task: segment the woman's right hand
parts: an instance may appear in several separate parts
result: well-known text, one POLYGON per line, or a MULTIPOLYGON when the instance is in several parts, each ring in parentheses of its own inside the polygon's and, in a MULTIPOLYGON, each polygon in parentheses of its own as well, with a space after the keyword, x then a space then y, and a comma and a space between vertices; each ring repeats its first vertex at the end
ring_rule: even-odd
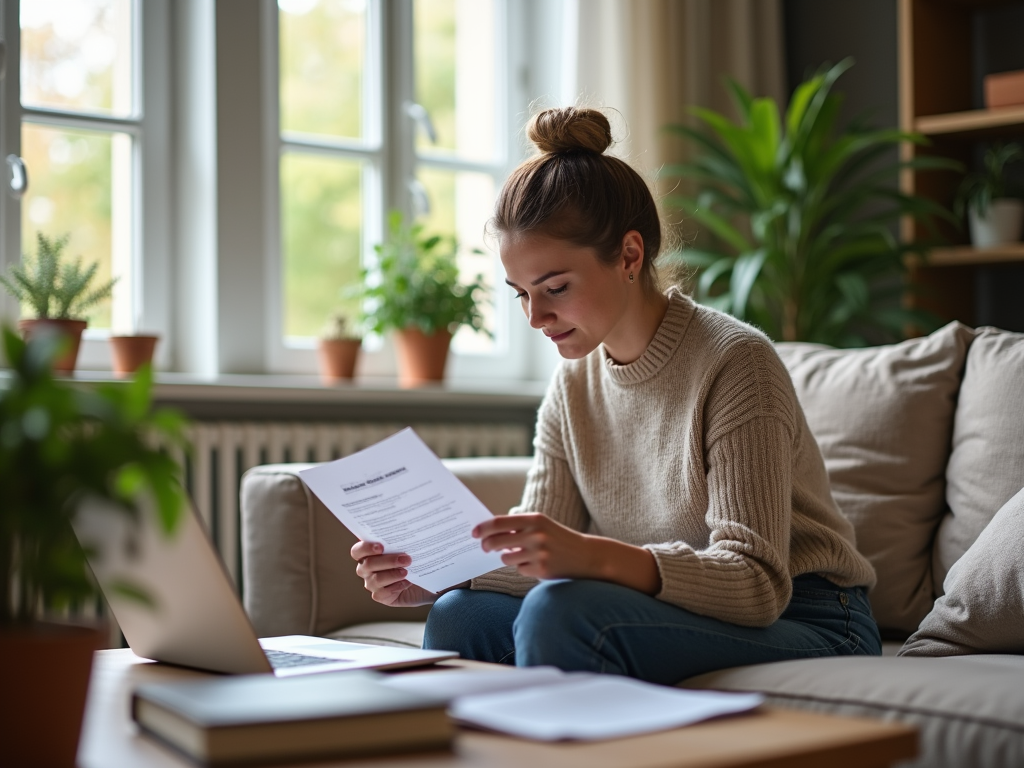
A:
POLYGON ((364 580, 364 586, 371 594, 374 601, 394 607, 410 607, 431 604, 436 600, 437 595, 411 583, 405 579, 407 575, 406 566, 411 565, 411 558, 405 554, 383 554, 383 545, 371 542, 357 541, 350 551, 351 557, 357 561, 356 574, 364 580))

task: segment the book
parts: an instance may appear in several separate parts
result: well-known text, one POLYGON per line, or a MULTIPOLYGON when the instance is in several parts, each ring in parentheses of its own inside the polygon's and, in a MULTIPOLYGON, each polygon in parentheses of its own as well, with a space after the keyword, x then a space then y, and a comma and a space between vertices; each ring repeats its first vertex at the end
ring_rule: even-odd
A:
POLYGON ((380 682, 381 674, 367 672, 342 672, 279 679, 268 675, 252 675, 140 685, 132 694, 131 713, 142 732, 163 742, 200 764, 212 766, 247 765, 293 760, 325 759, 377 753, 450 748, 454 728, 445 712, 446 700, 387 687, 380 682))

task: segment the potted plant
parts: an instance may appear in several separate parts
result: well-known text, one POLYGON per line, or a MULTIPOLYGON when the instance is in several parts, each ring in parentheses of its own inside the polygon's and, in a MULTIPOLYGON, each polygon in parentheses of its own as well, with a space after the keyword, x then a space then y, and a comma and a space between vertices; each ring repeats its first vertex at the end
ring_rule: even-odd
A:
POLYGON ((84 318, 88 311, 101 301, 110 297, 116 278, 89 290, 99 268, 96 262, 83 269, 81 258, 70 261, 64 260, 64 252, 69 240, 68 234, 53 241, 38 231, 35 257, 26 254, 22 265, 11 265, 7 276, 0 275, 0 282, 23 306, 27 305, 35 314, 35 318, 19 320, 19 328, 26 339, 40 332, 55 334, 67 339, 65 350, 54 362, 54 370, 70 373, 75 367, 81 336, 88 323, 84 318))
POLYGON ((401 213, 392 212, 389 217, 389 235, 386 242, 375 247, 378 258, 374 268, 363 272, 364 321, 369 329, 379 334, 394 330, 399 364, 399 385, 405 388, 442 380, 452 335, 462 324, 486 333, 479 305, 486 291, 481 274, 466 284, 460 281, 456 258, 457 244, 453 236, 424 235, 422 224, 405 225, 401 213))
POLYGON ((667 199, 711 234, 710 243, 669 255, 696 273, 695 298, 760 326, 772 339, 813 341, 836 346, 860 346, 902 337, 905 326, 934 327, 933 318, 901 306, 906 253, 925 250, 922 243, 899 243, 893 229, 903 215, 923 220, 931 230, 936 216, 952 220, 950 212, 925 198, 900 193, 894 185, 900 168, 952 169, 959 166, 941 158, 919 157, 901 162, 887 159, 899 142, 925 143, 924 137, 895 130, 871 130, 855 125, 838 132, 835 127, 842 98, 831 91, 834 82, 853 63, 846 59, 797 86, 783 120, 778 105, 771 98, 755 98, 734 82, 730 88, 741 117, 738 123, 708 109, 691 110, 703 125, 696 128, 676 124, 669 129, 695 144, 699 154, 691 161, 665 169, 668 175, 690 177, 700 190, 694 197, 675 195, 667 199))
MULTIPOLYGON (((2 342, 9 371, 0 390, 0 581, 0 660, 3 670, 0 688, 0 741, 4 764, 27 766, 73 766, 94 650, 103 636, 100 630, 47 621, 57 611, 96 598, 95 585, 71 524, 81 501, 100 499, 110 514, 123 514, 137 521, 143 500, 152 501, 166 530, 172 530, 185 501, 178 466, 166 453, 154 447, 154 441, 182 445, 182 419, 172 412, 150 410, 150 373, 144 368, 134 381, 86 388, 53 377, 52 361, 61 343, 55 336, 34 336, 26 342, 10 329, 2 329, 2 342)), ((142 593, 125 583, 124 592, 145 599, 142 593)))
POLYGON ((318 341, 318 356, 321 378, 325 385, 331 385, 343 380, 353 379, 357 359, 361 344, 361 338, 355 330, 348 314, 341 311, 334 312, 321 332, 318 341))
POLYGON ((113 335, 109 337, 112 355, 112 367, 115 377, 122 378, 128 376, 136 372, 142 365, 151 365, 159 336, 151 334, 127 334, 125 335, 113 335))
POLYGON ((960 219, 967 215, 972 244, 980 249, 1019 241, 1024 220, 1024 200, 1014 198, 1013 193, 1020 191, 1011 189, 1005 177, 1005 167, 1024 158, 1024 148, 1017 142, 989 146, 984 155, 984 171, 967 174, 959 188, 955 203, 955 211, 960 219))

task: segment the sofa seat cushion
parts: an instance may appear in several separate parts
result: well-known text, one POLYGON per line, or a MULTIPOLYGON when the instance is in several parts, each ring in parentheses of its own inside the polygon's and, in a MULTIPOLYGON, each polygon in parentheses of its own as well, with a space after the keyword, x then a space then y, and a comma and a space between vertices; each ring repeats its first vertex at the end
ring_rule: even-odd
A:
POLYGON ((682 684, 687 688, 763 692, 771 704, 843 715, 877 717, 909 723, 920 729, 921 754, 916 761, 900 765, 934 768, 1005 768, 1024 764, 1024 656, 998 655, 980 655, 944 658, 907 658, 853 657, 814 659, 733 668, 692 678, 682 684))
POLYGON ((421 648, 425 627, 425 623, 421 621, 391 621, 383 622, 366 623, 344 628, 328 635, 332 639, 376 645, 413 648, 421 648))
POLYGON ((863 349, 837 349, 805 343, 779 343, 776 348, 790 373, 809 426, 822 452, 835 501, 855 529, 858 549, 874 565, 878 581, 870 595, 873 611, 884 634, 905 637, 914 631, 931 608, 934 597, 931 570, 932 543, 944 509, 945 485, 944 478, 953 428, 954 412, 964 364, 975 331, 955 321, 928 336, 892 345, 863 349))

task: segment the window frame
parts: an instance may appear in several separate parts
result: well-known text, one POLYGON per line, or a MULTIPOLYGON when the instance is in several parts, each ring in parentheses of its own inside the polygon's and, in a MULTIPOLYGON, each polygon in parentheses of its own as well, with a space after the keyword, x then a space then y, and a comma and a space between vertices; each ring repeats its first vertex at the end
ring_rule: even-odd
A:
MULTIPOLYGON (((496 58, 496 79, 499 85, 496 125, 500 142, 494 162, 467 161, 454 156, 422 155, 415 150, 416 126, 404 107, 416 97, 413 64, 413 0, 366 0, 370 12, 367 65, 364 80, 365 105, 364 142, 313 140, 281 136, 279 121, 278 9, 275 0, 264 0, 263 80, 265 88, 263 128, 266 139, 266 304, 268 312, 266 351, 268 373, 314 374, 317 370, 315 338, 285 339, 280 331, 283 324, 283 244, 281 239, 280 158, 285 150, 322 152, 326 155, 364 159, 364 179, 362 263, 371 264, 374 257, 373 245, 384 237, 386 212, 396 208, 409 216, 413 208, 409 186, 421 166, 439 170, 482 172, 494 177, 497 189, 522 156, 518 125, 512 121, 527 112, 525 76, 512 76, 526 72, 524 3, 497 0, 496 28, 501 32, 496 58)), ((448 365, 448 381, 527 378, 529 352, 525 326, 504 288, 496 253, 492 294, 495 304, 496 342, 491 352, 462 354, 454 347, 448 365)), ((360 376, 393 376, 396 369, 390 338, 365 340, 359 368, 360 376)))
MULTIPOLYGON (((133 0, 133 98, 136 114, 122 118, 59 109, 22 106, 20 95, 20 0, 0 0, 3 5, 3 33, 8 45, 6 75, 2 84, 4 120, 0 148, 4 158, 9 154, 21 155, 21 126, 26 123, 58 128, 128 133, 132 140, 130 287, 129 310, 132 333, 155 332, 164 342, 157 347, 156 366, 167 367, 171 357, 171 233, 170 146, 170 25, 170 0, 133 0)), ((0 223, 5 233, 0 244, 0 263, 4 268, 21 260, 22 200, 5 193, 0 223)), ((109 329, 87 329, 80 346, 77 368, 84 370, 110 370, 109 329)), ((14 319, 20 314, 16 301, 5 296, 4 317, 14 319)), ((30 188, 33 169, 27 168, 30 188)))

